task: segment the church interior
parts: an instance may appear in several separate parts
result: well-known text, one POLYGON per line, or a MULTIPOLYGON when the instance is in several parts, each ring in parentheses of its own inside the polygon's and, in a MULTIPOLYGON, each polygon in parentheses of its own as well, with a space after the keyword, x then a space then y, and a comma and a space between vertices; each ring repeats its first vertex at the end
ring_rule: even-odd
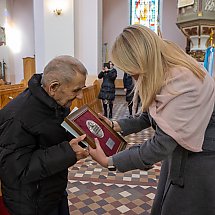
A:
MULTIPOLYGON (((123 28, 131 24, 140 24, 147 25, 164 39, 173 41, 200 63, 204 64, 206 50, 210 47, 214 48, 215 40, 215 2, 211 0, 84 0, 0 0, 0 110, 28 87, 28 81, 34 73, 43 73, 44 66, 53 58, 60 55, 70 55, 80 60, 88 70, 86 86, 83 90, 83 100, 74 99, 71 109, 87 104, 98 113, 103 111, 101 102, 98 98, 101 82, 97 77, 104 63, 111 60, 110 50, 117 36, 123 28)), ((125 173, 115 172, 110 172, 88 157, 69 168, 68 184, 67 188, 70 214, 77 215, 94 215, 109 214, 113 215, 124 214, 130 215, 137 214, 149 215, 156 191, 161 164, 157 163, 154 168, 148 171, 136 170, 125 173)), ((129 115, 127 108, 123 83, 122 79, 124 72, 117 68, 117 78, 115 82, 116 90, 116 97, 113 108, 113 121, 129 115)), ((150 128, 138 133, 129 135, 125 138, 129 147, 136 144, 141 144, 153 135, 154 129, 150 128)), ((214 77, 215 66, 208 72, 214 77)))

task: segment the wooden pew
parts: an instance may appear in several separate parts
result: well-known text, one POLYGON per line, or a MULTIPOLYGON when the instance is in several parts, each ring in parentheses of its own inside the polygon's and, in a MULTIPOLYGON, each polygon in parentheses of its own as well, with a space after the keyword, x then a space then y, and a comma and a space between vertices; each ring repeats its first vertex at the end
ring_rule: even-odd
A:
POLYGON ((124 89, 123 79, 116 79, 115 82, 115 88, 118 89, 124 89))
POLYGON ((123 81, 123 79, 116 79, 115 81, 116 95, 121 96, 125 96, 124 86, 123 81))
POLYGON ((0 85, 0 90, 11 89, 18 88, 22 88, 25 86, 22 84, 15 84, 11 85, 0 85))
POLYGON ((24 79, 22 81, 23 84, 27 87, 29 79, 36 73, 35 60, 35 58, 33 57, 25 57, 27 58, 23 58, 23 67, 24 79))
POLYGON ((0 88, 0 109, 1 109, 9 102, 24 90, 25 88, 23 84, 16 84, 14 85, 1 85, 0 88))

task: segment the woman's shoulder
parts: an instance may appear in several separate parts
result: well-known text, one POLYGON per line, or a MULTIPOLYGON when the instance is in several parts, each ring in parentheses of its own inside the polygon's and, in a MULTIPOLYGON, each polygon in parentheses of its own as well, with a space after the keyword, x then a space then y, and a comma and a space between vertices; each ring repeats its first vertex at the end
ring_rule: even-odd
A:
MULTIPOLYGON (((174 67, 169 70, 169 74, 170 74, 165 83, 172 84, 176 85, 180 83, 187 84, 189 84, 188 85, 193 83, 197 84, 201 84, 202 83, 201 79, 196 76, 191 70, 185 67, 174 67)), ((207 74, 206 75, 207 77, 207 74)))

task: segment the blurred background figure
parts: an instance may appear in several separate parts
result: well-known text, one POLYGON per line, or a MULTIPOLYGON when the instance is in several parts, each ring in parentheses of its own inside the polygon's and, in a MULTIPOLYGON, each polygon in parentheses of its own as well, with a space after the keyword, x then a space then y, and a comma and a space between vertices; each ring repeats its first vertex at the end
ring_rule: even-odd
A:
POLYGON ((108 63, 104 63, 104 66, 102 71, 98 74, 98 78, 103 80, 100 91, 98 97, 100 99, 102 99, 104 114, 104 116, 111 118, 112 118, 113 102, 115 98, 115 80, 117 76, 117 70, 112 66, 114 66, 110 60, 108 63), (109 106, 109 116, 108 113, 108 104, 109 106))
POLYGON ((132 76, 126 73, 125 72, 123 78, 124 90, 126 94, 126 100, 128 107, 129 113, 129 117, 132 117, 132 112, 133 102, 134 90, 133 91, 134 87, 134 84, 132 76))
POLYGON ((126 94, 126 100, 128 107, 129 113, 129 117, 132 117, 134 113, 135 116, 136 115, 138 111, 138 108, 140 101, 139 95, 136 93, 134 93, 134 89, 135 81, 130 74, 124 73, 123 79, 124 89, 124 90, 126 94))

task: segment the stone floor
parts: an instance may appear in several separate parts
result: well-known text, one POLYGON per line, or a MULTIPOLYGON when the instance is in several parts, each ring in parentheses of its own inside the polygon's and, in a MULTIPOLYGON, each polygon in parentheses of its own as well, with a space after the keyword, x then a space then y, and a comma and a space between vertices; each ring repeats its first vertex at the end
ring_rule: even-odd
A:
MULTIPOLYGON (((160 163, 156 164, 153 169, 147 171, 135 170, 124 173, 116 172, 111 172, 100 166, 89 157, 83 161, 81 161, 69 169, 69 178, 68 189, 67 187, 69 198, 70 214, 75 215, 85 214, 88 215, 97 215, 108 214, 112 215, 125 214, 129 215, 138 214, 149 215, 150 213, 151 207, 155 194, 158 179, 160 171, 160 163)), ((135 134, 130 135, 125 138, 128 143, 128 147, 134 144, 138 144, 142 143, 153 135, 153 130, 150 128, 146 130, 135 134)), ((117 118, 127 117, 128 114, 127 105, 123 97, 118 96, 116 99, 114 105, 114 110, 113 119, 119 119, 117 118)))

